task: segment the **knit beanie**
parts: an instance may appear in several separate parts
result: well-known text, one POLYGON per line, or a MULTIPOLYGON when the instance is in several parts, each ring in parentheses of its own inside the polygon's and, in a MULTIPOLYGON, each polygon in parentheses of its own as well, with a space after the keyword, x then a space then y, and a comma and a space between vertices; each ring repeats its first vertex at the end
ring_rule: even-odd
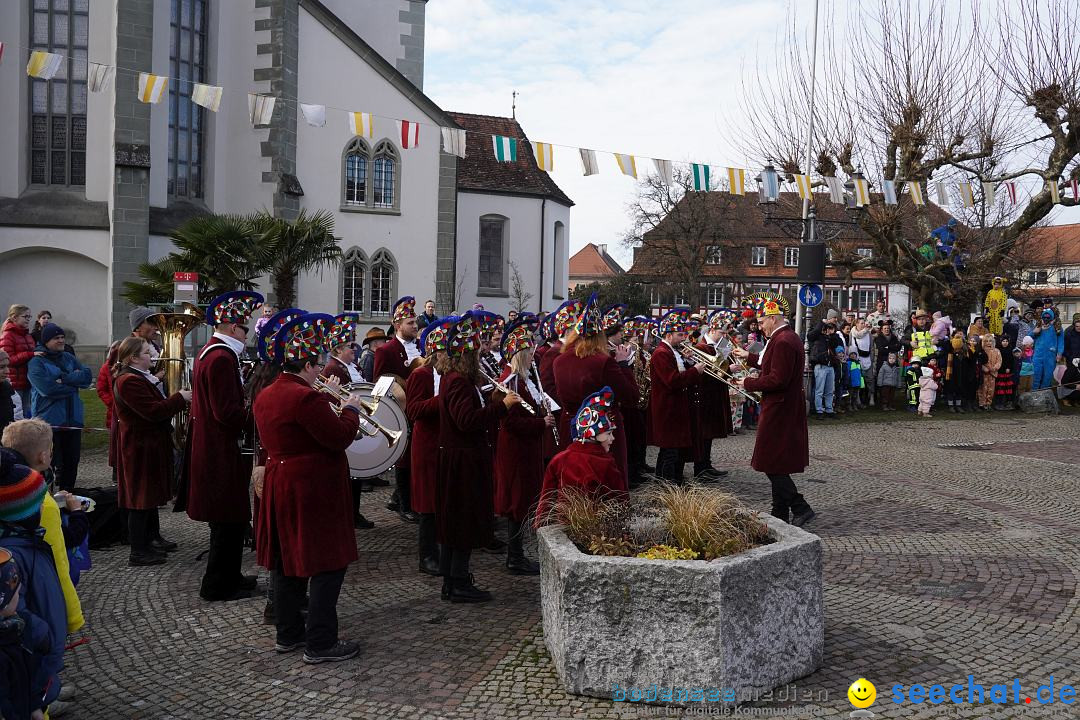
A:
POLYGON ((129 322, 131 327, 131 331, 134 332, 150 317, 155 314, 151 309, 143 306, 138 306, 131 310, 129 314, 129 322))
POLYGON ((0 521, 17 522, 30 517, 39 512, 45 494, 47 490, 45 481, 42 475, 33 469, 17 463, 16 456, 8 450, 0 450, 0 521))
POLYGON ((64 330, 54 323, 47 323, 43 328, 41 332, 41 344, 44 345, 59 335, 64 335, 64 330))

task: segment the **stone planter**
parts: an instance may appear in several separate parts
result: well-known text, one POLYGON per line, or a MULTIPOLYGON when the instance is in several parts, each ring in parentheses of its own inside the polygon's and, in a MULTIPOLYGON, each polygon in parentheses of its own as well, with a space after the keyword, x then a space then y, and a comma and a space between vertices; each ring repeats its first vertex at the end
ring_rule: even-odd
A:
POLYGON ((558 525, 542 528, 538 533, 541 564, 541 593, 545 643, 567 692, 617 699, 676 705, 721 704, 730 706, 812 673, 822 664, 824 637, 821 540, 816 536, 768 516, 769 533, 774 542, 734 556, 711 561, 673 561, 587 555, 578 550, 558 525))

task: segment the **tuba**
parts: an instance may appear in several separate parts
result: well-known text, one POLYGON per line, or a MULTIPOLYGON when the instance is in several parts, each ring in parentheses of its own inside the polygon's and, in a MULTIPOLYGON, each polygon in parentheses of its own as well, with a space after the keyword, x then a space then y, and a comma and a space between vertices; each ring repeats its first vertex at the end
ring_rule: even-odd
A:
MULTIPOLYGON (((155 372, 165 371, 163 382, 167 396, 182 390, 191 390, 191 375, 185 351, 185 338, 192 330, 204 321, 204 312, 190 303, 182 303, 182 312, 158 313, 147 318, 160 330, 162 341, 162 351, 157 361, 155 372)), ((189 411, 186 407, 173 418, 173 442, 176 449, 183 449, 186 442, 189 418, 189 411)))

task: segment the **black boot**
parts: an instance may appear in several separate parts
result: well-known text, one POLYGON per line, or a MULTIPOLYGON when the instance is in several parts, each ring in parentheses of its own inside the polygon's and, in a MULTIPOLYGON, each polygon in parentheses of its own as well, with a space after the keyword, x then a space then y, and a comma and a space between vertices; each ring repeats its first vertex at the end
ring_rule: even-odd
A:
POLYGON ((435 536, 436 531, 433 514, 422 512, 419 516, 418 539, 418 555, 419 559, 418 568, 421 573, 436 576, 441 575, 438 549, 435 536))
POLYGON ((509 518, 507 522, 508 530, 508 539, 506 563, 507 570, 514 575, 539 575, 540 571, 539 565, 525 556, 523 545, 523 530, 522 525, 509 518))
POLYGON ((453 603, 476 603, 487 602, 493 599, 492 594, 488 591, 477 588, 474 584, 473 575, 469 574, 467 577, 451 578, 451 585, 449 591, 449 601, 453 603))

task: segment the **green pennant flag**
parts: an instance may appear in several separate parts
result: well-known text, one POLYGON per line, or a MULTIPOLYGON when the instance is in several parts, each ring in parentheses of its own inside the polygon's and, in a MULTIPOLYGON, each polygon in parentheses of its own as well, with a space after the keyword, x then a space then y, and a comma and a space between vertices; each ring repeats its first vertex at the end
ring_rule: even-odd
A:
POLYGON ((497 159, 501 162, 517 162, 517 141, 515 138, 493 135, 494 152, 497 159))
POLYGON ((696 164, 692 164, 694 187, 695 191, 711 191, 710 178, 710 168, 708 165, 696 164))

